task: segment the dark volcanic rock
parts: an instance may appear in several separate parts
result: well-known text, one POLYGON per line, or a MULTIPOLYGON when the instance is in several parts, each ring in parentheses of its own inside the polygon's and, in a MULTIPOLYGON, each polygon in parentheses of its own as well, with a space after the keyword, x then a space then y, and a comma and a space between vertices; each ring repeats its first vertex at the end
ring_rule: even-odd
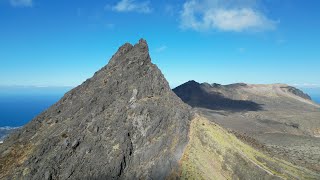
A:
POLYGON ((138 179, 163 179, 176 171, 178 167, 178 162, 188 141, 188 135, 189 121, 192 117, 189 106, 185 105, 171 90, 167 82, 157 66, 151 63, 146 40, 140 40, 137 45, 126 44, 119 48, 118 52, 113 56, 107 66, 96 72, 94 76, 66 94, 61 100, 33 120, 19 131, 11 135, 0 148, 0 179, 10 179, 14 178, 29 179, 138 179))

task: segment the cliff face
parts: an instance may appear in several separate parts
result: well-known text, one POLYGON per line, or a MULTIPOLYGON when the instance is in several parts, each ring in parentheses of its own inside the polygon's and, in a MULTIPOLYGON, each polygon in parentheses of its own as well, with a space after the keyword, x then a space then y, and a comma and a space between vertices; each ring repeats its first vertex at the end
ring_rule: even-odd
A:
POLYGON ((90 178, 115 179, 132 179, 143 178, 162 179, 177 171, 178 167, 178 162, 188 141, 188 128, 191 115, 189 106, 183 103, 171 90, 160 70, 151 62, 146 41, 141 39, 137 45, 126 44, 119 48, 118 52, 112 57, 107 66, 96 72, 94 76, 66 94, 61 100, 37 117, 16 133, 12 134, 0 148, 1 157, 0 162, 0 179, 6 178, 10 179, 20 177, 28 179, 86 179, 90 178))

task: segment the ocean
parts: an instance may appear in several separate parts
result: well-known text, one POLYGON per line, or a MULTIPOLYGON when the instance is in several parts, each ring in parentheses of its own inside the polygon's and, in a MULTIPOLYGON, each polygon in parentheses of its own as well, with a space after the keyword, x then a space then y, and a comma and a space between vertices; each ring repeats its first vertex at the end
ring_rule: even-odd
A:
POLYGON ((6 129, 14 127, 19 127, 24 125, 30 121, 39 114, 48 108, 60 99, 65 93, 71 89, 71 87, 35 87, 29 86, 31 87, 25 86, 7 86, 1 87, 0 85, 0 128, 3 127, 6 129))
POLYGON ((16 94, 7 93, 3 94, 0 94, 0 145, 6 136, 18 128, 24 125, 30 121, 39 114, 48 108, 60 99, 63 95, 63 93, 57 94, 37 94, 37 95, 25 93, 21 94, 22 93, 16 94))
POLYGON ((312 98, 314 102, 315 102, 319 104, 320 104, 320 96, 313 96, 312 98))
POLYGON ((49 107, 59 100, 62 97, 58 95, 39 95, 41 96, 33 95, 0 95, 0 127, 17 127, 25 125, 25 124, 31 120, 36 116, 49 107))

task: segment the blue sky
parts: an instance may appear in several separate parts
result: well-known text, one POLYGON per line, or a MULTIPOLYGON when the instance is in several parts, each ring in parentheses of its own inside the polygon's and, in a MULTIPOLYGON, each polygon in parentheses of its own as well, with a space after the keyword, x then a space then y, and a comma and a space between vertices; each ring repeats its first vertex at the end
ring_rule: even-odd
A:
POLYGON ((284 83, 304 87, 320 87, 320 20, 320 1, 316 0, 303 1, 299 0, 167 0, 160 1, 144 0, 127 0, 97 1, 81 0, 75 1, 57 0, 53 1, 39 0, 0 0, 0 86, 24 85, 31 86, 76 86, 86 79, 92 76, 94 72, 104 66, 120 46, 126 42, 135 43, 141 38, 145 38, 148 42, 152 61, 157 64, 173 87, 192 79, 201 82, 205 82, 226 84, 235 82, 258 83, 284 83))

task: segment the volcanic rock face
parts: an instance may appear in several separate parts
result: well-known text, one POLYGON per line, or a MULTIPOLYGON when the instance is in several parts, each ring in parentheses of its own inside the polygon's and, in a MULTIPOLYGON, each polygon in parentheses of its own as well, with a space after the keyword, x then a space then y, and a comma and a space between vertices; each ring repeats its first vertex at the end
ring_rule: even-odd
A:
POLYGON ((139 179, 162 179, 174 175, 178 168, 178 162, 188 141, 188 135, 189 123, 192 116, 189 106, 183 103, 171 90, 160 70, 151 62, 146 41, 141 39, 137 45, 126 44, 119 48, 118 52, 112 57, 108 65, 96 72, 94 76, 66 94, 61 100, 33 120, 23 128, 10 136, 0 148, 0 179, 24 178, 29 179, 139 179))

